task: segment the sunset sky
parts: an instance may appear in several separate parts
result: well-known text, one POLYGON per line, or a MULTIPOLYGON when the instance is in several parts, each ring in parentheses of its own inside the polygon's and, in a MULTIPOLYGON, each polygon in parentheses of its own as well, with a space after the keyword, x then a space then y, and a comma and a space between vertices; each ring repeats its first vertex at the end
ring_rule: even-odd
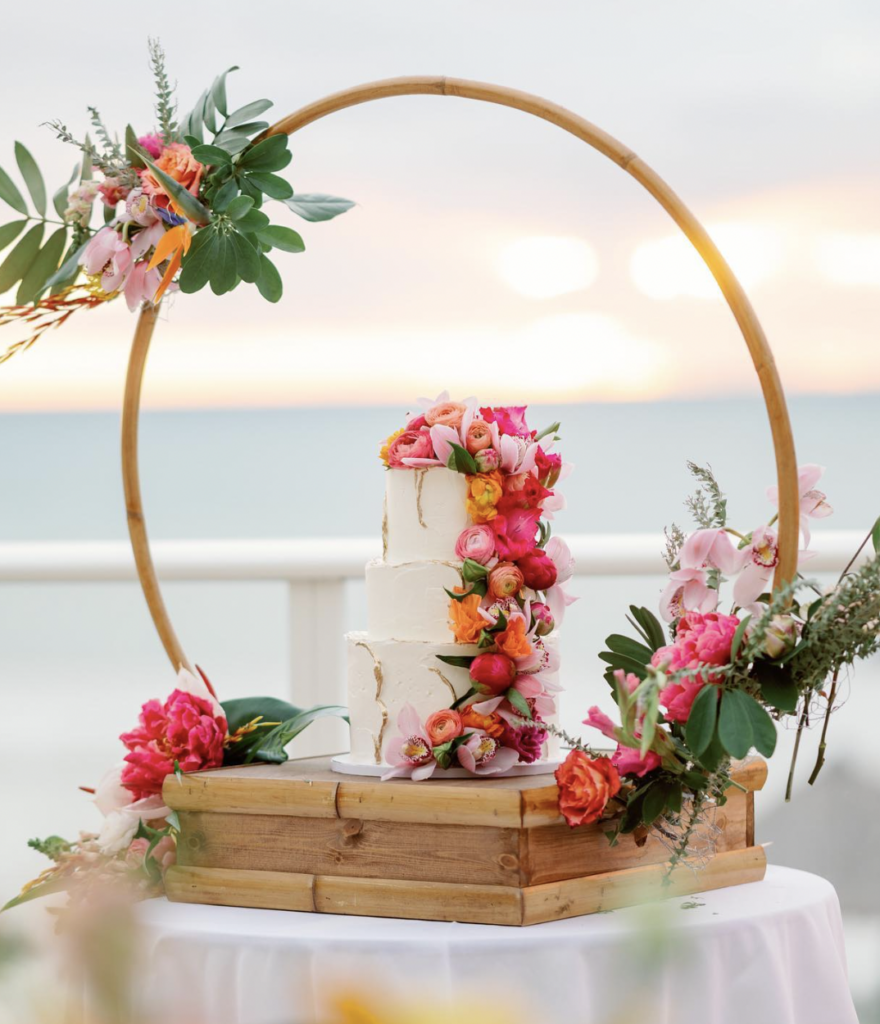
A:
MULTIPOLYGON (((297 191, 325 191, 357 200, 358 207, 330 224, 296 224, 308 245, 305 255, 278 255, 287 291, 275 308, 246 286, 218 300, 207 290, 166 303, 148 370, 144 404, 153 407, 406 403, 415 395, 447 387, 457 394, 553 401, 648 399, 755 393, 756 383, 743 342, 711 278, 663 212, 625 173, 552 126, 517 112, 459 100, 419 97, 386 101, 338 113, 295 136, 289 177, 297 191)), ((880 391, 880 204, 879 200, 880 14, 868 0, 822 3, 748 0, 737 8, 675 1, 656 7, 550 3, 497 5, 454 2, 434 13, 393 0, 376 15, 389 28, 360 45, 369 17, 362 4, 339 3, 348 16, 332 27, 332 46, 316 49, 311 33, 321 22, 321 4, 267 4, 278 30, 235 35, 206 51, 187 43, 197 12, 184 13, 163 39, 185 108, 217 71, 235 62, 243 67, 228 80, 232 104, 272 96, 278 117, 337 88, 402 73, 440 73, 510 84, 561 102, 617 136, 657 169, 701 218, 739 275, 762 319, 790 392, 880 391), (674 33, 666 20, 672 10, 681 21, 674 33)), ((23 52, 16 64, 40 69, 24 93, 10 61, 0 66, 0 91, 15 98, 4 118, 0 165, 15 175, 11 139, 20 137, 39 158, 52 191, 69 172, 74 154, 37 125, 54 116, 84 133, 87 103, 98 105, 111 125, 151 128, 151 87, 144 40, 129 31, 124 49, 109 46, 112 28, 89 23, 89 54, 109 44, 98 65, 87 57, 78 68, 70 39, 35 36, 23 7, 6 13, 23 52)), ((0 369, 0 411, 118 408, 134 318, 120 301, 73 321, 0 369)), ((7 326, 0 334, 2 348, 19 337, 7 326)))

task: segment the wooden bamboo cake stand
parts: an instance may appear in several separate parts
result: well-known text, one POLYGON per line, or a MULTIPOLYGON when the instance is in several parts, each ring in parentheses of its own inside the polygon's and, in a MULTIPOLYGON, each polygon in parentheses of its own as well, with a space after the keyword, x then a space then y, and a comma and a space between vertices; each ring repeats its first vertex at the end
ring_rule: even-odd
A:
MULTIPOLYGON (((747 792, 734 789, 718 815, 717 855, 700 871, 679 867, 663 888, 665 847, 652 838, 641 848, 628 837, 611 848, 600 824, 570 831, 556 813, 556 787, 545 778, 381 782, 333 775, 324 761, 300 761, 282 765, 224 769, 166 781, 165 802, 180 813, 182 829, 178 866, 168 872, 166 883, 171 900, 315 911, 523 925, 623 906, 654 894, 675 895, 753 881, 764 876, 765 858, 753 835, 753 793, 763 784, 766 768, 758 761, 740 767, 736 777, 747 792)), ((775 451, 779 497, 777 588, 793 578, 797 564, 799 505, 795 449, 782 387, 766 337, 743 289, 703 227, 668 185, 627 147, 576 114, 539 97, 498 86, 457 79, 415 76, 387 80, 351 88, 305 107, 269 128, 265 135, 294 132, 335 111, 374 100, 420 94, 471 99, 514 108, 554 124, 608 157, 650 193, 690 240, 713 275, 742 332, 762 388, 775 451)), ((122 466, 129 530, 139 578, 156 630, 175 671, 191 665, 169 619, 151 556, 138 472, 138 423, 142 380, 158 310, 146 305, 139 316, 129 362, 122 418, 122 466)))

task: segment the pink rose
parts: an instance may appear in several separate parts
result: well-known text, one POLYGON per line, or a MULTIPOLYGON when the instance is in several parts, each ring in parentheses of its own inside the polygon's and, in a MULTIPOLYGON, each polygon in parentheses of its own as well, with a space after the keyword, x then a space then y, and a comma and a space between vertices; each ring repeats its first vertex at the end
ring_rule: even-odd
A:
POLYGON ((523 587, 523 574, 516 566, 509 562, 500 562, 488 575, 488 592, 491 599, 504 599, 514 597, 523 587))
POLYGON ((122 783, 139 799, 159 794, 166 776, 174 771, 175 760, 184 773, 222 765, 227 723, 222 715, 215 716, 211 703, 204 699, 175 689, 163 706, 158 700, 152 700, 143 705, 138 728, 119 737, 130 752, 125 758, 126 765, 122 773, 122 783))
POLYGON ((409 420, 406 425, 406 430, 411 431, 416 431, 428 426, 425 415, 421 414, 414 417, 409 420))
POLYGON ((415 431, 407 430, 396 438, 390 446, 388 453, 388 465, 392 468, 407 468, 402 461, 405 458, 434 458, 433 444, 429 430, 421 430, 415 431))
POLYGON ((457 557, 462 561, 470 559, 484 566, 493 557, 495 548, 495 536, 491 528, 484 523, 466 528, 459 536, 456 542, 455 551, 457 557))
POLYGON ((505 515, 498 514, 489 522, 495 535, 497 556, 508 561, 516 561, 521 558, 534 547, 536 533, 541 510, 515 508, 505 515))
POLYGON ((556 583, 558 573, 555 563, 543 549, 535 548, 517 560, 517 565, 522 573, 526 586, 537 591, 546 591, 556 583))
POLYGON ((488 474, 499 468, 500 460, 497 450, 491 448, 486 448, 477 452, 474 457, 478 470, 481 474, 488 474))
POLYGON ((425 420, 428 426, 442 425, 457 428, 461 425, 466 408, 464 404, 455 402, 441 402, 430 408, 425 414, 425 420))
POLYGON ((488 423, 480 419, 475 419, 471 423, 468 429, 466 437, 466 447, 468 452, 474 455, 478 452, 491 447, 493 442, 492 432, 488 423))
POLYGON ((501 433, 514 436, 529 437, 531 432, 526 423, 525 418, 526 406, 518 407, 506 407, 480 408, 480 414, 487 423, 496 423, 501 433))

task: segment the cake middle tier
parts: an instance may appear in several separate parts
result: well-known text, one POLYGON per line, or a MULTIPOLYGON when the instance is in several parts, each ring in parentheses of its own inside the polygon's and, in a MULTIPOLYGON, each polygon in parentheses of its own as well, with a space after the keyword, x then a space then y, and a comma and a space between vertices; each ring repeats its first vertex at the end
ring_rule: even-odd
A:
POLYGON ((448 642, 454 638, 449 625, 450 598, 446 592, 462 586, 459 562, 425 561, 390 564, 376 558, 367 564, 365 573, 366 581, 368 634, 372 640, 448 642))

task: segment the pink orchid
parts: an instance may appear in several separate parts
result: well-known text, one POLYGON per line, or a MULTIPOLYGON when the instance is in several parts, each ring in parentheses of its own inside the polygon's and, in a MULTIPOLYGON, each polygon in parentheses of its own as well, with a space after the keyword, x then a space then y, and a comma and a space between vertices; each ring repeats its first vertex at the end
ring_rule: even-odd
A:
MULTIPOLYGON (((833 508, 827 503, 825 493, 818 490, 815 486, 824 473, 826 468, 815 464, 806 464, 798 468, 799 520, 805 548, 809 547, 811 537, 809 519, 819 519, 829 517, 833 512, 833 508)), ((778 506, 778 486, 772 486, 767 489, 767 498, 778 506)))
POLYGON ((115 229, 109 226, 105 226, 98 231, 87 244, 80 261, 86 272, 91 276, 102 274, 107 266, 117 253, 129 248, 115 229))
POLYGON ((432 745, 414 707, 407 702, 400 711, 397 724, 399 735, 391 737, 385 746, 384 755, 386 762, 395 766, 391 770, 382 776, 382 781, 396 777, 408 777, 416 781, 427 779, 433 774, 437 767, 432 745))
POLYGON ((779 557, 777 533, 768 526, 761 526, 753 532, 751 542, 744 550, 745 564, 734 586, 733 596, 736 604, 742 607, 750 605, 763 593, 769 589, 779 557))
POLYGON ((727 531, 720 529, 700 529, 689 536, 682 547, 679 556, 679 562, 681 570, 700 569, 711 567, 717 569, 724 573, 732 574, 738 572, 743 563, 742 553, 734 546, 727 531))
POLYGON ((456 749, 460 765, 472 774, 479 775, 495 774, 509 770, 519 759, 518 751, 510 747, 502 747, 498 741, 481 730, 473 730, 472 735, 456 749))
POLYGON ((502 434, 498 439, 496 447, 500 454, 502 470, 507 473, 522 472, 530 472, 535 468, 538 446, 517 435, 502 434))
POLYGON ((135 264, 127 278, 124 288, 125 299, 129 310, 133 312, 145 302, 152 302, 163 277, 158 269, 148 270, 148 260, 142 260, 135 264))
POLYGON ((678 570, 670 573, 669 582, 661 595, 659 609, 664 620, 669 623, 689 611, 710 612, 717 606, 718 592, 707 585, 705 570, 696 568, 678 570))
POLYGON ((562 624, 566 607, 575 602, 577 598, 567 592, 565 585, 573 576, 575 562, 570 550, 565 541, 558 537, 552 537, 546 544, 544 549, 557 567, 557 577, 555 585, 548 589, 545 595, 545 602, 557 628, 562 624))

